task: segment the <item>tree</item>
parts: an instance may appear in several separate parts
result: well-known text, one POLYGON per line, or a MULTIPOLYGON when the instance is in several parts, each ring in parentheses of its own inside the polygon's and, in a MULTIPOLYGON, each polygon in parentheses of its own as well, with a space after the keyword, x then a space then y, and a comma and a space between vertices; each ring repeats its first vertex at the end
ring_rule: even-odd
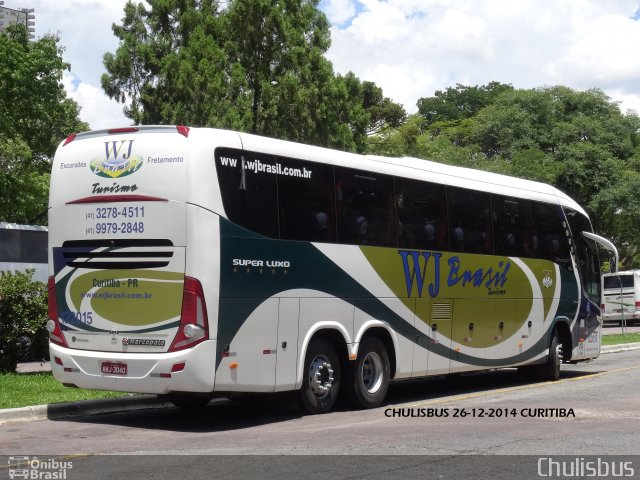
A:
POLYGON ((244 70, 251 97, 251 133, 279 130, 270 123, 288 115, 288 109, 273 109, 279 102, 277 97, 281 89, 276 88, 280 82, 290 86, 292 79, 298 83, 298 101, 313 101, 314 88, 320 87, 332 74, 330 65, 323 57, 330 44, 329 23, 325 16, 317 7, 318 0, 256 0, 244 1, 232 1, 225 13, 228 31, 228 42, 234 46, 233 53, 244 70))
POLYGON ((424 97, 417 100, 418 114, 424 119, 424 128, 438 121, 455 121, 473 117, 483 108, 491 104, 502 93, 513 90, 512 85, 491 82, 482 86, 465 86, 457 83, 455 88, 449 87, 443 91, 436 91, 434 97, 424 97))
POLYGON ((76 102, 68 98, 61 82, 63 71, 70 66, 62 60, 63 50, 57 37, 49 35, 33 42, 29 41, 26 29, 22 24, 8 27, 5 33, 0 34, 0 130, 0 171, 4 172, 0 178, 0 220, 27 224, 46 210, 50 161, 59 142, 71 133, 85 130, 89 127, 79 119, 79 108, 76 102))
POLYGON ((115 53, 105 53, 104 62, 107 72, 102 78, 103 89, 112 98, 126 104, 123 112, 136 123, 184 124, 230 128, 280 138, 349 150, 365 151, 368 125, 375 115, 375 123, 398 124, 398 111, 387 98, 365 100, 366 91, 373 90, 369 85, 365 88, 353 74, 336 75, 331 64, 324 56, 330 44, 329 23, 318 7, 318 0, 232 0, 221 10, 216 1, 174 0, 151 0, 143 4, 127 3, 122 24, 112 28, 121 43, 115 53))
POLYGON ((384 96, 382 89, 373 82, 365 81, 363 84, 363 103, 364 109, 370 114, 370 119, 367 131, 367 135, 375 135, 379 134, 388 128, 397 128, 404 124, 407 118, 406 110, 399 104, 394 102, 389 98, 384 96))
POLYGON ((217 1, 153 0, 147 4, 129 2, 125 5, 122 25, 113 25, 112 30, 121 43, 115 53, 104 54, 104 64, 107 72, 101 79, 103 89, 109 97, 125 104, 123 112, 137 124, 181 123, 200 126, 243 128, 249 118, 237 114, 248 107, 240 65, 230 62, 223 48, 225 41, 223 24, 219 14, 217 1))
POLYGON ((626 171, 624 176, 615 183, 599 191, 593 198, 589 205, 589 210, 596 213, 592 216, 595 230, 603 232, 607 232, 609 237, 619 250, 621 264, 626 268, 640 268, 640 199, 638 195, 640 188, 640 174, 636 171, 626 171))

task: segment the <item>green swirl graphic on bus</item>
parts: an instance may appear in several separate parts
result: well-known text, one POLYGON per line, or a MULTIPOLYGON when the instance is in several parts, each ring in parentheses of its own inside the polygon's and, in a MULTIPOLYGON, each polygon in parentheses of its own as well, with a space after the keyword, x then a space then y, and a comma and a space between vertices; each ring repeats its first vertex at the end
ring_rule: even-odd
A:
POLYGON ((92 172, 101 177, 108 178, 118 178, 130 175, 140 169, 143 161, 141 156, 132 156, 132 149, 134 140, 122 140, 120 141, 114 141, 104 142, 105 148, 105 159, 98 158, 91 161, 89 167, 92 172))

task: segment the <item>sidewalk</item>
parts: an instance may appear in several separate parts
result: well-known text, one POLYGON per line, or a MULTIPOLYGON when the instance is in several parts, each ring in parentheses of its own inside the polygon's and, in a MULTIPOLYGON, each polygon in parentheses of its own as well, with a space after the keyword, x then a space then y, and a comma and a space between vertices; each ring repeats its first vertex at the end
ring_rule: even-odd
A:
POLYGON ((38 362, 18 363, 16 370, 17 373, 40 372, 44 372, 51 371, 51 364, 47 360, 43 362, 38 362))

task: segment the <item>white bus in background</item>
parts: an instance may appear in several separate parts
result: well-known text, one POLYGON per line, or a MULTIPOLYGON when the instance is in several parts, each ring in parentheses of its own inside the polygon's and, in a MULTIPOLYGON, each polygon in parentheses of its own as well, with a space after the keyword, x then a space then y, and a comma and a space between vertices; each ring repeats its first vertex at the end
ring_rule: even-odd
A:
POLYGON ((34 269, 32 279, 40 282, 47 283, 48 274, 47 253, 48 231, 46 227, 33 225, 24 225, 4 222, 0 222, 0 271, 25 271, 29 269, 34 269))
POLYGON ((603 320, 605 322, 614 322, 621 323, 624 319, 624 324, 628 325, 640 320, 640 270, 634 270, 632 271, 623 271, 616 273, 611 273, 603 274, 602 279, 602 300, 601 305, 603 320))
POLYGON ((389 381, 514 366, 543 378, 558 380, 561 363, 591 360, 599 355, 601 335, 598 243, 615 250, 609 241, 593 234, 587 213, 563 192, 545 184, 411 158, 392 158, 358 155, 229 131, 183 127, 151 126, 88 132, 69 137, 59 146, 53 163, 49 204, 49 323, 51 361, 54 377, 63 384, 85 388, 164 394, 177 405, 205 404, 216 395, 297 391, 303 407, 311 413, 329 412, 341 391, 358 408, 376 407, 384 401, 389 381))

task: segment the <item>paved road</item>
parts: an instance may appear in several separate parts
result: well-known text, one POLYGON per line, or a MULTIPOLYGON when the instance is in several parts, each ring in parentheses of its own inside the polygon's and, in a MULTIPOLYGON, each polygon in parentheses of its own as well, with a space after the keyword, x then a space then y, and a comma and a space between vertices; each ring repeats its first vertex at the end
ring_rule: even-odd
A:
MULTIPOLYGON (((513 369, 444 379, 434 379, 393 385, 386 406, 368 411, 339 410, 323 416, 301 416, 289 397, 275 397, 267 404, 258 401, 224 402, 195 413, 172 408, 62 420, 7 424, 0 426, 0 455, 27 455, 73 462, 74 467, 66 476, 69 480, 94 478, 133 479, 160 478, 261 478, 361 478, 372 479, 403 478, 492 478, 538 478, 539 455, 586 462, 590 455, 624 455, 620 461, 632 460, 636 474, 640 475, 640 457, 627 457, 640 452, 640 350, 604 355, 593 363, 564 367, 561 381, 550 383, 528 383, 521 380, 513 369), (133 456, 106 456, 102 454, 138 454, 133 456)), ((7 457, 0 457, 0 478, 8 478, 7 457)))
POLYGON ((390 392, 388 404, 381 408, 364 411, 339 410, 323 416, 301 416, 288 397, 275 398, 268 404, 257 402, 225 402, 198 412, 192 412, 171 408, 153 411, 105 415, 75 419, 9 424, 0 427, 0 454, 64 455, 114 453, 175 454, 430 454, 450 455, 469 454, 637 454, 640 441, 640 351, 604 355, 591 364, 564 366, 562 380, 554 383, 523 383, 513 369, 446 379, 434 379, 394 385, 390 392), (574 412, 570 417, 558 417, 560 409, 574 412), (491 412, 502 417, 486 417, 491 412))

